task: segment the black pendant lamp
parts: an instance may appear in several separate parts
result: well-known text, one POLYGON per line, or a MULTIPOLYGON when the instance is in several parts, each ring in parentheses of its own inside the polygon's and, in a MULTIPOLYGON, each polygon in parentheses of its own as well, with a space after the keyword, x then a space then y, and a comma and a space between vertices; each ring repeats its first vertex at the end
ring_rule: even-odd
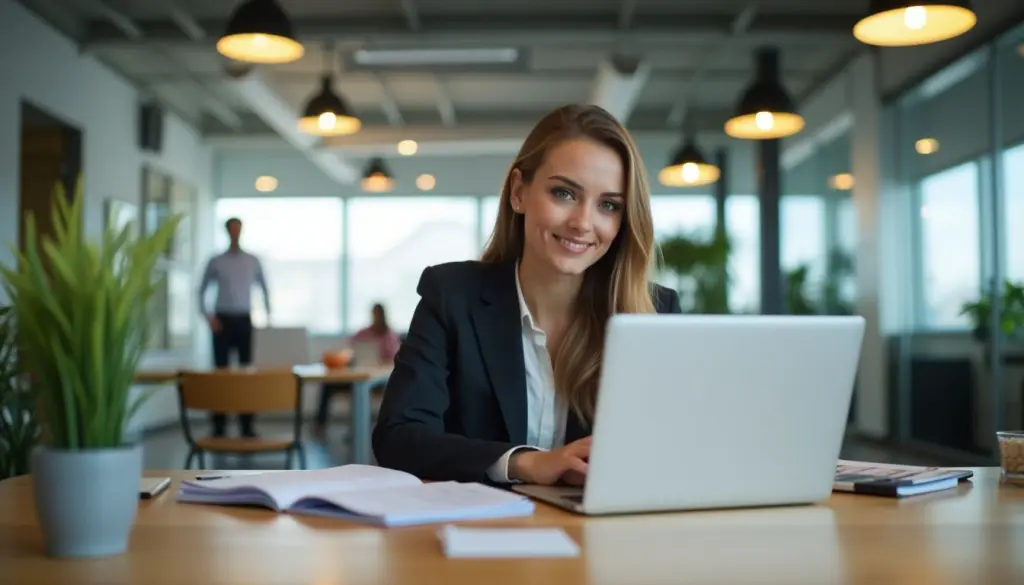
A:
POLYGON ((859 21, 853 28, 853 35, 863 43, 878 46, 909 46, 933 43, 949 39, 963 34, 975 26, 977 17, 968 0, 872 0, 868 15, 859 21))
POLYGON ((707 161, 693 139, 692 134, 688 133, 683 145, 674 153, 668 165, 661 169, 658 175, 659 182, 663 185, 673 187, 692 187, 714 183, 719 179, 721 171, 717 166, 707 161))
POLYGON ((298 42, 294 34, 291 21, 275 0, 248 0, 239 6, 231 16, 225 31, 217 43, 217 49, 222 55, 235 60, 252 63, 277 64, 298 60, 305 52, 302 44, 298 42))
POLYGON ((330 74, 326 74, 322 77, 320 91, 309 99, 298 122, 299 131, 318 136, 331 136, 352 134, 359 131, 361 127, 361 122, 352 112, 350 107, 340 95, 334 92, 332 85, 334 77, 330 74))
POLYGON ((369 161, 361 181, 361 186, 364 191, 377 193, 390 191, 394 186, 394 178, 386 167, 383 160, 379 157, 375 157, 369 161))
POLYGON ((333 90, 332 59, 335 53, 333 46, 326 46, 324 50, 324 73, 322 77, 319 91, 308 100, 303 110, 302 115, 298 122, 298 129, 305 133, 318 136, 335 136, 352 134, 358 132, 361 127, 361 122, 353 113, 351 108, 342 95, 333 90))
POLYGON ((725 132, 734 138, 762 140, 783 138, 800 132, 806 126, 803 117, 797 113, 793 100, 783 86, 780 79, 778 50, 772 48, 759 49, 756 55, 756 79, 743 95, 732 118, 725 123, 725 132))

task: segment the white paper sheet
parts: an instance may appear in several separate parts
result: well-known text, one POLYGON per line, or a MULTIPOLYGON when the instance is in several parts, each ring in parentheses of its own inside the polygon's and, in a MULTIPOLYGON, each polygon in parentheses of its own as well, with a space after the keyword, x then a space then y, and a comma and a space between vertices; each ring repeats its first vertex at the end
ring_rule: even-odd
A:
POLYGON ((514 558, 541 557, 545 558, 576 557, 580 554, 579 546, 560 528, 519 528, 461 527, 453 525, 446 525, 438 532, 446 558, 514 558))

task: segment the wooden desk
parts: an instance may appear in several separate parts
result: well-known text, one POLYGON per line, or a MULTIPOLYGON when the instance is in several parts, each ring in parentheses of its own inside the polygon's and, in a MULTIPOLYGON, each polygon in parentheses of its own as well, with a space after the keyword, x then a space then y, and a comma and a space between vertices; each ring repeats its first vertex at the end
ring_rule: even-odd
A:
POLYGON ((517 585, 572 584, 643 585, 665 584, 786 585, 1017 585, 1024 583, 1024 487, 999 486, 997 469, 978 469, 974 483, 951 492, 901 500, 846 494, 834 495, 826 505, 740 511, 700 512, 583 518, 540 504, 533 518, 482 523, 507 526, 561 526, 580 544, 584 555, 575 559, 527 560, 465 560, 444 558, 435 534, 438 525, 384 530, 327 519, 275 514, 271 511, 175 503, 178 482, 192 473, 151 471, 145 475, 171 475, 177 484, 155 500, 142 502, 128 553, 122 556, 85 561, 55 561, 44 557, 28 477, 0 482, 0 583, 107 585, 130 584, 349 585, 372 584, 517 585))
MULTIPOLYGON (((353 463, 372 463, 371 443, 372 415, 370 395, 373 388, 387 380, 393 368, 359 368, 329 369, 317 364, 294 366, 293 371, 305 383, 326 383, 351 384, 352 392, 351 418, 352 436, 351 452, 353 463)), ((175 383, 182 369, 164 369, 160 370, 139 370, 134 379, 137 384, 155 385, 175 383)), ((188 369, 188 371, 210 371, 208 368, 188 369)))

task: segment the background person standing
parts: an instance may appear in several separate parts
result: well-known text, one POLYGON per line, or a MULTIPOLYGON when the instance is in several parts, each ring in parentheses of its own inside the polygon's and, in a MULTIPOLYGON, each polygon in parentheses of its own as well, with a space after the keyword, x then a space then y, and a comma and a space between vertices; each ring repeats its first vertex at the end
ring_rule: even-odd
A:
MULTIPOLYGON (((199 290, 200 309, 206 318, 212 333, 214 360, 216 368, 228 367, 231 349, 236 351, 239 365, 251 365, 252 351, 251 291, 254 284, 261 286, 269 321, 270 309, 269 293, 261 263, 257 257, 242 250, 239 243, 242 226, 241 219, 231 218, 224 225, 231 241, 228 250, 210 259, 206 267, 199 290), (217 284, 217 294, 213 313, 206 310, 205 293, 211 283, 217 284)), ((239 417, 242 437, 256 437, 253 414, 242 413, 239 417)), ((223 414, 212 414, 213 436, 224 436, 227 417, 223 414)))

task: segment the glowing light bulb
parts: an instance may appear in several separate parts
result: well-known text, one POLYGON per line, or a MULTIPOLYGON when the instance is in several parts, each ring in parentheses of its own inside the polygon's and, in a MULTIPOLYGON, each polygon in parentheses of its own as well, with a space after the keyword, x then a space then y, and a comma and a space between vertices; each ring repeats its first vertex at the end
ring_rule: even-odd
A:
POLYGON ((320 115, 318 119, 318 127, 324 130, 329 130, 334 128, 336 124, 337 120, 336 115, 331 112, 325 112, 320 115))
POLYGON ((908 29, 919 30, 924 28, 927 23, 927 11, 925 7, 921 6, 913 6, 905 9, 904 16, 904 22, 908 29))
POLYGON ((772 129, 774 125, 774 117, 771 112, 763 111, 757 113, 755 117, 755 123, 758 128, 763 131, 768 131, 772 129))
POLYGON ((254 34, 252 38, 254 44, 258 46, 262 46, 267 44, 268 40, 266 35, 260 34, 254 34))
POLYGON ((681 173, 683 180, 688 183, 694 183, 699 179, 700 171, 698 165, 692 162, 689 162, 682 165, 681 173))

